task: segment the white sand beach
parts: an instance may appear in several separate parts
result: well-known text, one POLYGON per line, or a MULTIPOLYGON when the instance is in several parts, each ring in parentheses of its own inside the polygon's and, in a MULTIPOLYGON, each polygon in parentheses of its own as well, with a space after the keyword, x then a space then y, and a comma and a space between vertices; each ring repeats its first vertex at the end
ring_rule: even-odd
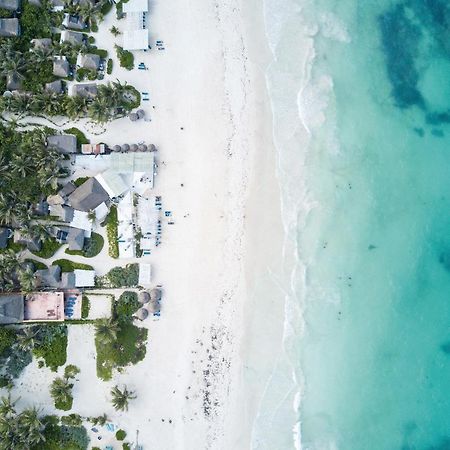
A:
MULTIPOLYGON (((107 124, 104 132, 81 121, 77 124, 90 138, 110 145, 143 141, 156 144, 158 169, 154 191, 162 197, 163 209, 172 211, 174 224, 164 226, 162 245, 146 258, 152 265, 153 283, 162 285, 164 293, 161 318, 141 323, 150 331, 145 361, 114 375, 112 382, 103 382, 95 376, 95 351, 92 327, 72 326, 69 331, 68 361, 82 368, 75 386, 73 412, 93 417, 106 412, 113 422, 127 431, 131 441, 137 433, 139 444, 152 450, 249 449, 253 424, 266 386, 282 344, 284 296, 277 283, 280 279, 283 240, 270 107, 266 92, 265 72, 270 56, 265 40, 261 1, 219 0, 215 2, 196 2, 151 0, 149 24, 152 41, 164 39, 165 51, 152 50, 134 57, 136 64, 144 61, 149 71, 115 68, 109 79, 125 80, 142 92, 150 92, 150 101, 142 104, 150 121, 131 122, 125 118, 107 124), (111 406, 109 392, 114 384, 124 384, 136 391, 137 399, 131 402, 128 412, 116 413, 111 406)), ((20 402, 37 401, 45 412, 54 412, 47 386, 52 375, 37 369, 33 364, 26 369, 17 387, 17 392, 25 388, 29 394, 20 402)), ((114 39, 108 30, 116 18, 110 13, 96 35, 97 46, 113 52, 114 39)), ((104 434, 101 444, 108 444, 108 436, 104 434)))

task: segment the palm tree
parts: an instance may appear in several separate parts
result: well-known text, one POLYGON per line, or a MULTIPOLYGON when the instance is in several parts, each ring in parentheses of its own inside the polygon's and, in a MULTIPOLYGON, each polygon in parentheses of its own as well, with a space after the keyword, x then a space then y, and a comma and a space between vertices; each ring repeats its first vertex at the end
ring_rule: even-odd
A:
POLYGON ((91 418, 91 421, 94 426, 98 425, 101 426, 105 425, 105 423, 109 420, 107 415, 105 413, 101 416, 91 418))
POLYGON ((67 378, 56 377, 53 381, 50 388, 50 393, 55 403, 66 403, 70 401, 71 397, 71 393, 72 385, 67 378))
POLYGON ((97 6, 93 5, 93 4, 89 2, 80 7, 80 9, 79 14, 83 21, 84 21, 89 24, 91 28, 93 23, 98 16, 101 21, 101 14, 97 6))
POLYGON ((116 341, 119 328, 118 323, 114 319, 110 318, 102 318, 97 320, 95 324, 96 336, 100 343, 109 344, 116 341))
POLYGON ((93 120, 100 123, 104 123, 108 121, 111 117, 109 100, 105 97, 101 96, 97 96, 93 101, 89 107, 88 112, 88 116, 93 120))
POLYGON ((33 331, 32 327, 27 327, 22 330, 22 333, 19 333, 16 337, 16 343, 17 347, 24 351, 29 351, 33 349, 39 341, 37 335, 37 331, 33 331))
POLYGON ((129 391, 125 385, 122 391, 117 385, 112 388, 111 392, 112 398, 112 403, 114 408, 119 411, 128 411, 128 404, 129 400, 137 398, 134 391, 129 391))
MULTIPOLYGON (((26 293, 32 292, 32 291, 36 289, 37 285, 37 281, 34 272, 31 268, 32 267, 27 267, 24 269, 19 270, 18 275, 19 283, 22 290, 26 293)), ((20 334, 18 337, 19 338, 20 334)))
POLYGON ((115 26, 112 26, 110 30, 110 31, 113 35, 114 36, 116 37, 121 34, 120 30, 115 26))
POLYGON ((12 401, 11 396, 9 393, 7 397, 1 397, 0 402, 0 416, 4 417, 8 417, 15 414, 15 409, 14 407, 16 403, 19 399, 12 401))
POLYGON ((23 410, 23 411, 19 416, 19 428, 21 429, 21 433, 22 438, 30 444, 35 445, 41 442, 46 440, 42 432, 44 428, 44 426, 39 417, 39 410, 34 407, 23 410))
MULTIPOLYGON (((38 48, 34 48, 31 50, 32 54, 32 59, 34 63, 39 65, 47 61, 49 61, 53 59, 53 49, 51 48, 46 48, 40 47, 38 48)), ((32 70, 36 70, 36 68, 33 64, 32 70)))

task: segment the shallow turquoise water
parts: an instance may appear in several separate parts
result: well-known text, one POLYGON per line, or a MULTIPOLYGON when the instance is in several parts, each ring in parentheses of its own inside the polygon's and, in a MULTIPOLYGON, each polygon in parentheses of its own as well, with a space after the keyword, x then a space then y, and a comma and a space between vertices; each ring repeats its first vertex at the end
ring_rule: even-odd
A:
POLYGON ((334 80, 326 123, 314 131, 306 162, 306 182, 309 198, 317 204, 298 233, 299 256, 307 265, 306 292, 298 297, 303 302, 306 331, 297 348, 305 385, 300 412, 303 448, 434 450, 450 449, 450 3, 436 0, 386 1, 322 1, 314 5, 316 13, 327 11, 346 26, 351 41, 346 43, 327 38, 320 32, 315 39, 316 57, 313 69, 313 80, 326 73, 334 80))

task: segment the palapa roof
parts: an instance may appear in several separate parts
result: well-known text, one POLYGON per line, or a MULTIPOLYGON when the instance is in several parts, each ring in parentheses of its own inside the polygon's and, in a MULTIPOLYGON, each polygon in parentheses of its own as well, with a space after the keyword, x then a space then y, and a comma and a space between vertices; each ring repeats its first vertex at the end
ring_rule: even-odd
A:
POLYGON ((63 78, 65 78, 69 76, 70 71, 70 67, 69 63, 67 59, 54 59, 53 64, 53 75, 63 78))
POLYGON ((48 146, 54 148, 63 154, 77 153, 77 140, 76 136, 69 134, 63 134, 61 135, 48 136, 47 141, 48 146))
POLYGON ((131 144, 130 147, 130 151, 134 152, 138 150, 138 145, 136 144, 131 144))
POLYGON ((98 88, 97 90, 97 85, 94 83, 85 83, 83 84, 74 84, 70 86, 69 91, 69 95, 73 96, 77 96, 76 95, 88 98, 94 98, 97 94, 98 88))
POLYGON ((98 69, 100 65, 100 56, 96 54, 89 53, 87 54, 79 54, 77 58, 77 66, 87 69, 92 70, 98 70, 98 69))
POLYGON ((154 144, 150 144, 149 149, 150 152, 155 152, 156 150, 156 148, 154 144))
POLYGON ((52 82, 50 82, 45 84, 45 90, 48 92, 58 93, 62 93, 63 89, 62 81, 60 80, 56 80, 52 82))
POLYGON ((129 144, 126 143, 122 145, 122 149, 125 151, 129 151, 130 147, 129 144))
POLYGON ((41 287, 51 287, 58 288, 61 280, 61 268, 57 265, 53 265, 46 269, 37 270, 35 273, 36 279, 37 277, 38 282, 41 287))
POLYGON ((150 295, 149 293, 145 291, 140 291, 138 295, 138 301, 143 304, 148 303, 150 300, 150 295))
POLYGON ((1 227, 0 230, 0 249, 4 249, 6 248, 8 244, 8 240, 10 236, 10 229, 1 227))
POLYGON ((83 33, 78 32, 69 30, 62 30, 61 35, 60 42, 67 42, 75 46, 80 45, 83 43, 84 37, 83 33))
POLYGON ((150 297, 152 300, 153 301, 157 301, 161 300, 162 292, 160 289, 155 288, 150 291, 150 297))
POLYGON ((148 310, 152 313, 155 313, 160 312, 160 305, 159 303, 155 301, 151 301, 147 306, 148 310))
POLYGON ((84 230, 72 227, 69 231, 67 238, 67 241, 69 245, 69 250, 82 250, 84 246, 85 232, 84 230))
POLYGON ((143 144, 139 144, 138 149, 141 151, 146 151, 147 149, 147 145, 143 144))
POLYGON ((143 308, 139 308, 136 313, 136 317, 140 320, 145 320, 148 316, 149 313, 147 309, 143 308))
POLYGON ((140 109, 136 111, 136 113, 138 117, 139 118, 143 118, 145 115, 145 111, 141 109, 140 109))
POLYGON ((5 9, 11 11, 16 11, 20 6, 20 0, 0 0, 0 7, 1 9, 5 9))
POLYGON ((112 150, 116 152, 120 152, 122 149, 122 147, 121 146, 116 144, 116 146, 115 144, 112 148, 112 150))
POLYGON ((12 293, 8 294, 0 294, 0 324, 8 324, 19 323, 23 321, 24 317, 24 298, 22 294, 18 293, 12 293))
POLYGON ((0 36, 7 37, 12 37, 19 36, 20 34, 20 27, 19 20, 16 18, 7 18, 3 19, 0 19, 0 36))
POLYGON ((102 203, 109 200, 109 195, 101 185, 95 178, 90 178, 69 195, 68 200, 69 203, 74 209, 87 212, 93 210, 102 203))
POLYGON ((50 214, 51 216, 55 216, 59 218, 64 222, 70 222, 73 220, 74 214, 74 210, 72 207, 65 205, 59 204, 55 204, 57 205, 50 205, 50 214))
POLYGON ((129 119, 132 121, 137 121, 138 119, 138 117, 136 113, 133 112, 129 114, 129 119))
POLYGON ((34 48, 37 49, 46 49, 51 47, 52 45, 52 40, 49 38, 38 38, 40 39, 35 38, 37 39, 32 39, 31 42, 32 43, 34 48))

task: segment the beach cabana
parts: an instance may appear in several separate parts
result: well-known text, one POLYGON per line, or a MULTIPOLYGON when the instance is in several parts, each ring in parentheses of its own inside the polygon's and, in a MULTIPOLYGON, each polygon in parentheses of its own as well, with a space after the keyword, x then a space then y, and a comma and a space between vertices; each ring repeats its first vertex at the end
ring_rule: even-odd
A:
POLYGON ((130 148, 129 144, 123 144, 122 146, 122 150, 125 151, 129 151, 130 149, 130 148))
POLYGON ((145 320, 148 316, 149 313, 148 313, 147 309, 143 308, 141 308, 136 312, 136 316, 140 321, 145 320))
POLYGON ((140 152, 141 151, 147 151, 147 145, 143 144, 139 144, 138 148, 140 152))
POLYGON ((157 302, 161 300, 162 293, 160 289, 155 288, 150 291, 150 297, 152 301, 153 302, 157 302))
POLYGON ((112 148, 112 151, 117 152, 118 152, 122 151, 122 147, 121 146, 116 144, 116 146, 115 144, 112 148))
POLYGON ((160 304, 157 302, 151 301, 148 305, 148 309, 152 314, 161 312, 160 311, 160 304))
POLYGON ((150 144, 149 148, 148 148, 150 152, 155 152, 156 150, 156 148, 154 144, 150 144))
POLYGON ((130 150, 131 152, 135 152, 139 149, 138 148, 137 144, 131 144, 130 146, 130 150))
POLYGON ((136 113, 139 119, 140 119, 144 117, 145 117, 145 111, 141 109, 140 109, 136 111, 136 113))
POLYGON ((138 299, 139 303, 140 303, 144 304, 149 302, 150 300, 150 295, 149 293, 145 291, 141 291, 140 293, 139 291, 138 299))
POLYGON ((130 113, 129 116, 130 121, 132 121, 133 122, 138 120, 138 115, 135 113, 130 113))

